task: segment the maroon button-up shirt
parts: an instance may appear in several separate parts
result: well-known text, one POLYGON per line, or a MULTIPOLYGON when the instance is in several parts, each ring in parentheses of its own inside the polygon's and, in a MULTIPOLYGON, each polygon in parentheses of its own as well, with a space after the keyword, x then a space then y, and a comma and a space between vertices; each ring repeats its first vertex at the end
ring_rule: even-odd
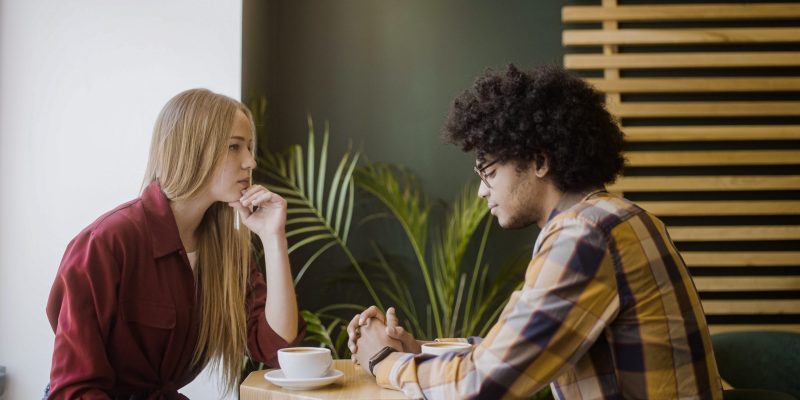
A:
MULTIPOLYGON (((50 399, 89 399, 128 398, 133 395, 156 399, 182 398, 176 390, 192 381, 201 370, 190 365, 199 336, 200 314, 193 273, 183 247, 169 202, 155 182, 146 188, 141 197, 120 206, 102 216, 76 236, 67 247, 50 293, 46 314, 55 333, 55 341, 51 373, 50 399)), ((298 344, 304 335, 305 323, 300 317, 299 334, 293 343, 288 343, 270 328, 265 315, 266 283, 253 261, 248 289, 248 348, 253 359, 277 368, 277 349, 298 344)))

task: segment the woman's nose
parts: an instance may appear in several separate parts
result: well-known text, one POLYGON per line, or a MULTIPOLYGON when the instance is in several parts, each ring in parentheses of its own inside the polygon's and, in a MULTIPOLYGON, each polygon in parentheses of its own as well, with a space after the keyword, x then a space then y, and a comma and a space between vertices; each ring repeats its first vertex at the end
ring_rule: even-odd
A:
POLYGON ((253 169, 257 166, 257 162, 252 154, 249 154, 246 158, 243 164, 243 168, 252 170, 253 169))

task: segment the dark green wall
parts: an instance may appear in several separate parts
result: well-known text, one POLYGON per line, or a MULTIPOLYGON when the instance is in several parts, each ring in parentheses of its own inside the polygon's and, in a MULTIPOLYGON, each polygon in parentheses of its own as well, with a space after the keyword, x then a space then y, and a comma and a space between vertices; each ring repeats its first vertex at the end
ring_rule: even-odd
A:
MULTIPOLYGON (((256 95, 266 95, 269 103, 267 127, 270 147, 280 149, 294 143, 306 143, 306 114, 311 113, 320 128, 326 119, 331 125, 331 154, 338 155, 351 142, 373 161, 396 163, 408 167, 420 177, 425 191, 431 199, 451 200, 469 179, 476 179, 472 171, 473 157, 452 146, 443 144, 438 134, 453 98, 464 90, 487 67, 502 68, 509 63, 525 68, 545 63, 561 63, 563 52, 561 45, 560 1, 380 1, 374 0, 300 1, 244 0, 243 96, 246 100, 256 95)), ((500 264, 507 254, 532 246, 537 230, 532 228, 519 232, 505 232, 495 226, 489 256, 493 266, 500 264)), ((300 290, 301 306, 314 308, 317 303, 304 294, 326 283, 316 280, 323 275, 318 268, 313 275, 303 279, 300 290)), ((402 234, 373 227, 370 233, 394 244, 402 254, 404 244, 402 234)))
POLYGON ((545 63, 560 63, 563 53, 560 42, 560 1, 386 1, 366 0, 302 1, 245 1, 245 27, 243 93, 246 98, 256 94, 265 94, 270 104, 268 127, 271 145, 281 147, 306 140, 306 113, 310 113, 321 125, 326 119, 331 123, 333 150, 345 148, 349 139, 364 150, 370 159, 407 165, 420 176, 427 192, 434 197, 451 198, 470 175, 472 159, 454 147, 442 144, 438 134, 453 98, 462 91, 487 67, 501 68, 511 62, 524 67, 545 63))

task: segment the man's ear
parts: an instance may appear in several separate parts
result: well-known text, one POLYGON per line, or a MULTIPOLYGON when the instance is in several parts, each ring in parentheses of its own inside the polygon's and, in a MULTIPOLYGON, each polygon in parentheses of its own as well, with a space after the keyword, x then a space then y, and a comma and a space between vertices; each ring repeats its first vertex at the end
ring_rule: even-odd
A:
POLYGON ((535 175, 539 178, 544 178, 548 174, 549 170, 549 161, 546 155, 542 154, 538 160, 534 160, 533 165, 535 175))

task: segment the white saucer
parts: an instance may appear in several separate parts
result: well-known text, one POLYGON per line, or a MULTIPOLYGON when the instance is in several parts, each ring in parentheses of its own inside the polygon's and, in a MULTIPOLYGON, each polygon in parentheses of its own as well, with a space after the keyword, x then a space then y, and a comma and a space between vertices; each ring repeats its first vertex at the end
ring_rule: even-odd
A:
POLYGON ((331 368, 326 374, 321 377, 315 378, 290 379, 285 376, 282 370, 278 369, 265 373, 265 379, 274 384, 290 390, 304 390, 318 388, 332 383, 344 375, 341 371, 331 368))

